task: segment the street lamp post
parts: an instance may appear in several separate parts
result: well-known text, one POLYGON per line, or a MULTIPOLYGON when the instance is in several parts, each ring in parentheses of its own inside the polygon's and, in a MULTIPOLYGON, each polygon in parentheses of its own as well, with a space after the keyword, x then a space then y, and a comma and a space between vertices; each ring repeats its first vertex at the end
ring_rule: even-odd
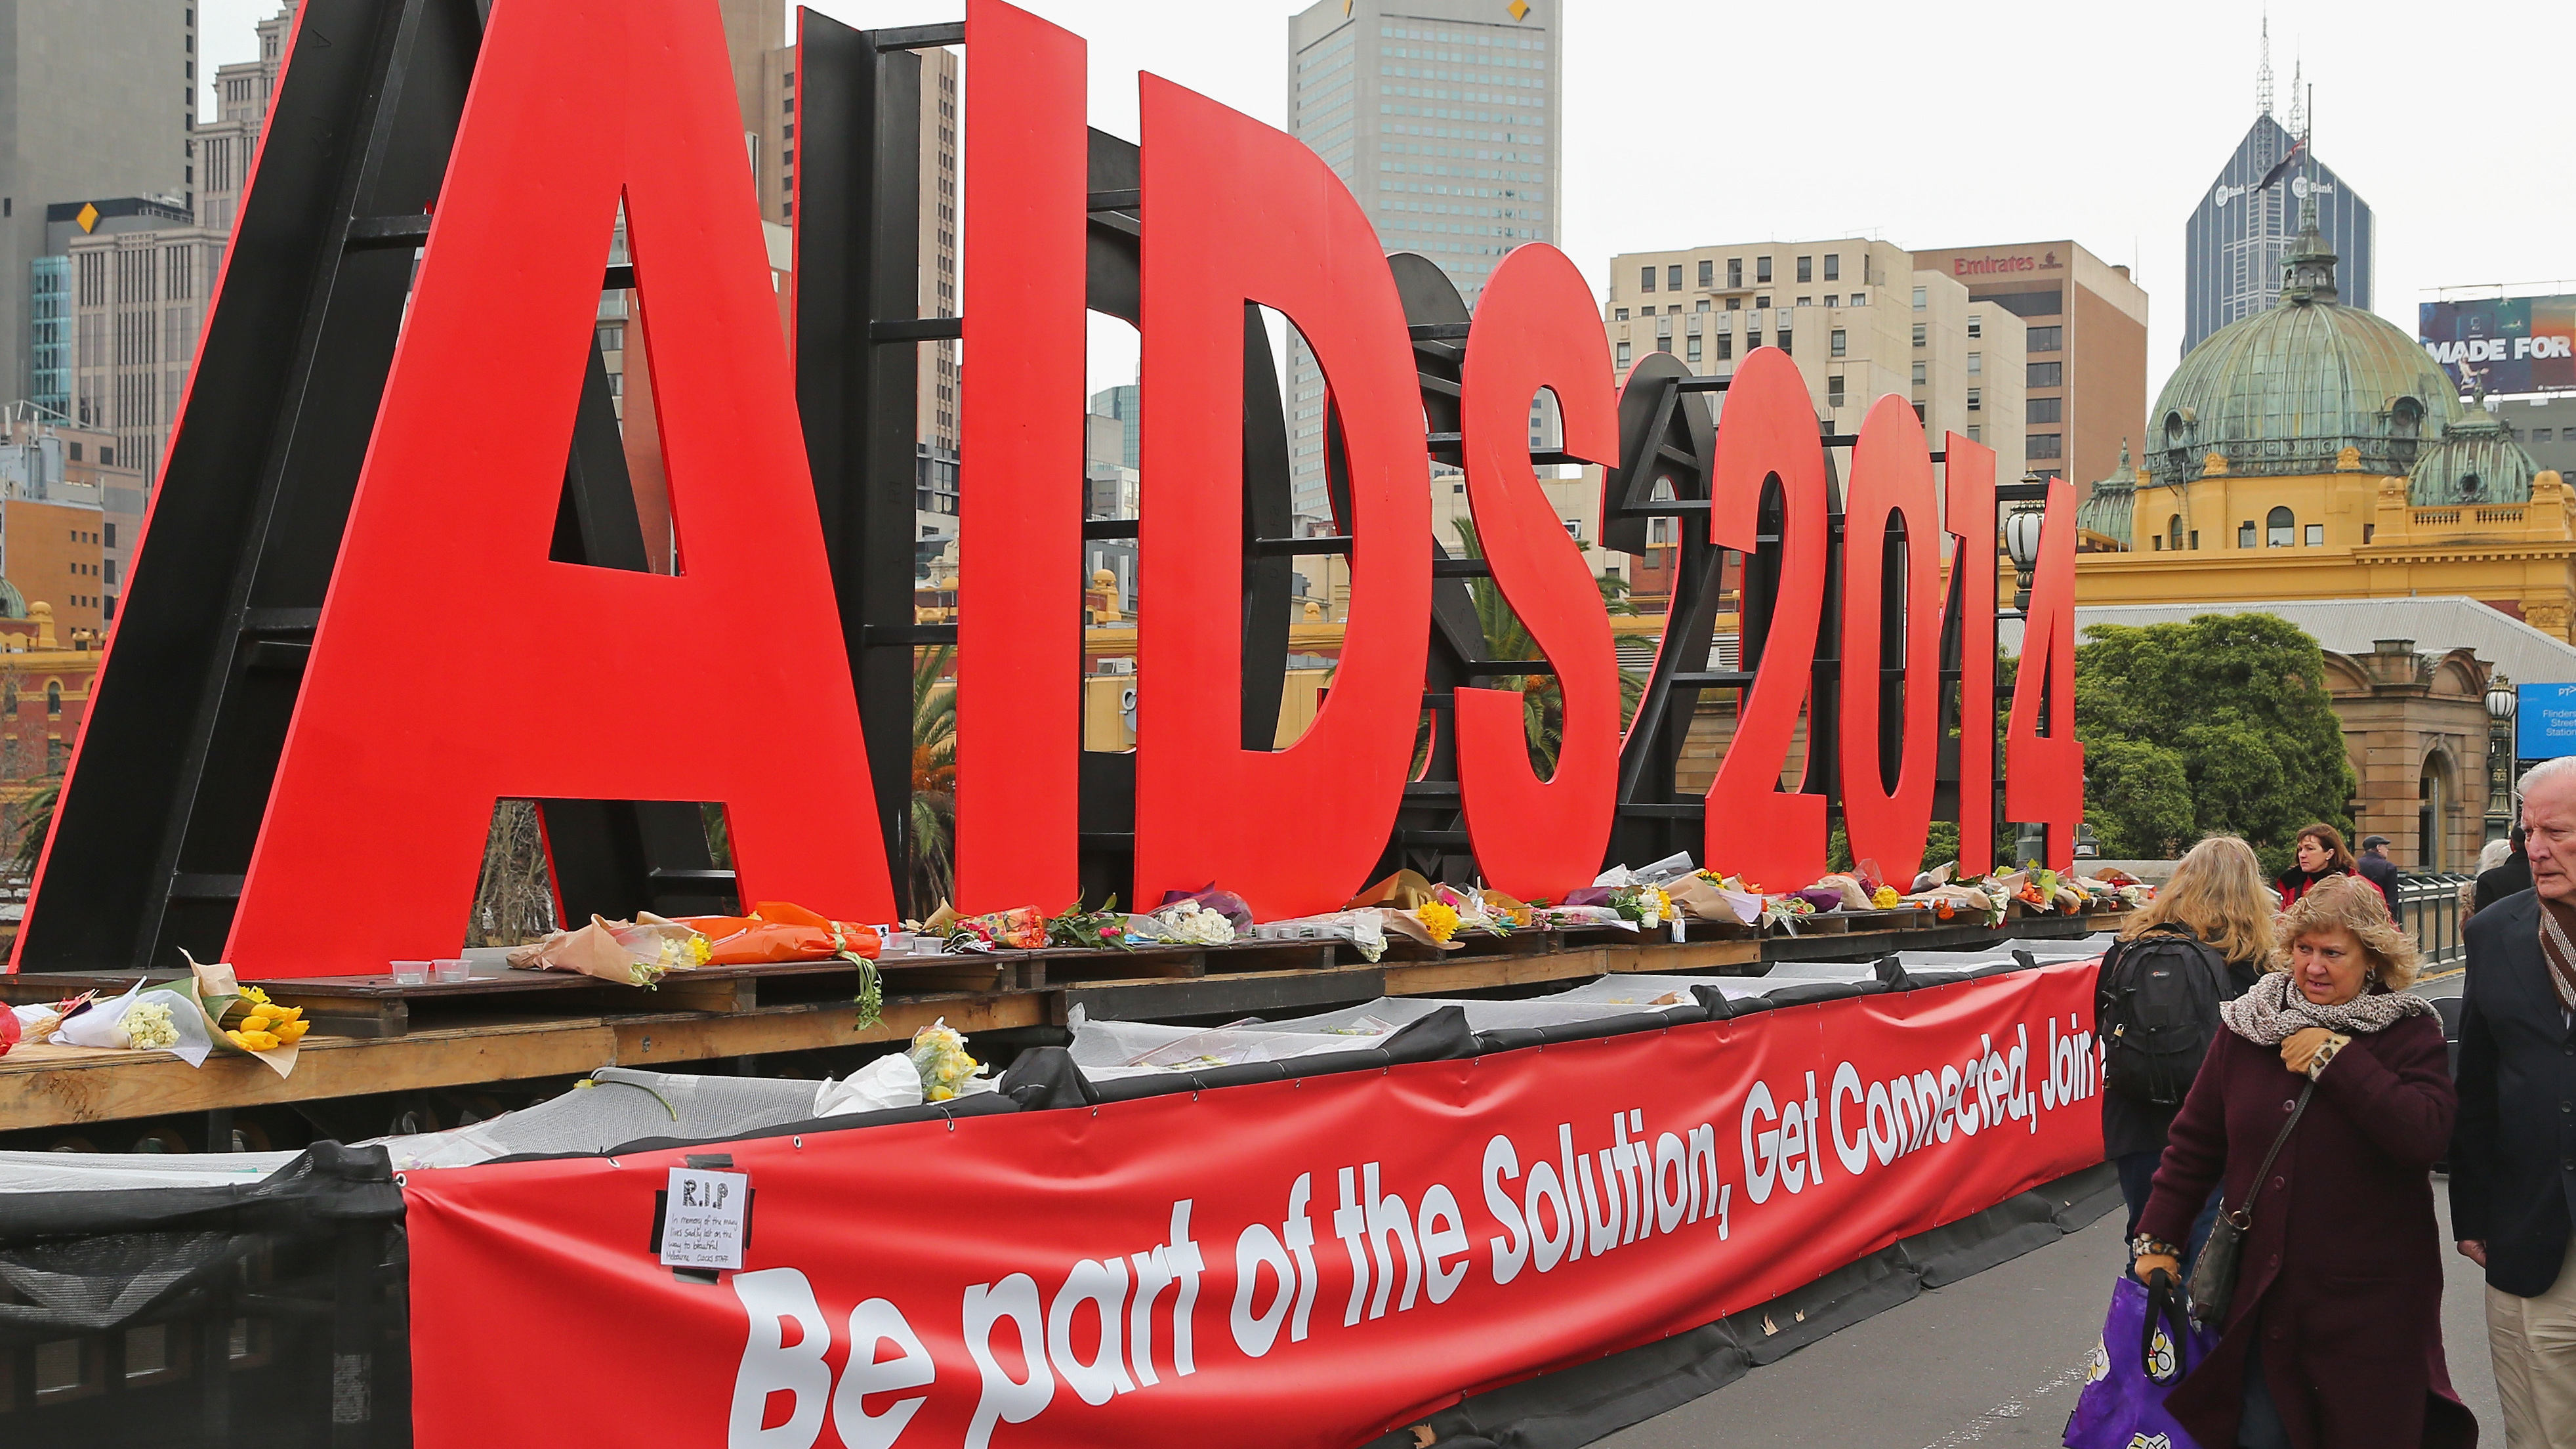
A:
POLYGON ((2505 674, 2498 672, 2493 676, 2483 699, 2491 722, 2488 745, 2490 789, 2485 826, 2485 840, 2504 839, 2510 832, 2513 821, 2512 789, 2516 762, 2514 723, 2518 705, 2518 692, 2505 674))
MULTIPOLYGON (((2005 547, 2016 571, 2015 610, 2026 611, 2029 605, 2044 516, 2044 506, 2041 502, 2025 500, 2016 504, 2004 523, 2005 547)), ((2035 473, 2028 481, 2041 482, 2035 473)))

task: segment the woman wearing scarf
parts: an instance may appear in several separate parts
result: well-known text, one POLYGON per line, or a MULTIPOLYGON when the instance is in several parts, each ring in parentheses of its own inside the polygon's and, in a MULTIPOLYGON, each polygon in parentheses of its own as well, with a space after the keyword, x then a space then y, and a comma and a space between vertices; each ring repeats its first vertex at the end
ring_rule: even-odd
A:
MULTIPOLYGON (((2321 880, 2339 876, 2359 876, 2357 861, 2337 828, 2323 822, 2304 827, 2295 839, 2293 865, 2274 881, 2284 909, 2292 907, 2321 880)), ((2385 891, 2373 881, 2372 889, 2386 903, 2385 891)))
POLYGON ((2376 887, 2356 876, 2315 880, 2280 920, 2280 946, 2259 984, 2220 1009, 2223 1026, 2180 1110, 2140 1228, 2134 1272, 2180 1274, 2177 1249, 2213 1184, 2222 1184, 2227 1212, 2241 1210, 2283 1125, 2298 1118, 2263 1180, 2242 1243, 2239 1273, 2219 1346, 2173 1390, 2165 1405, 2204 1449, 2469 1449, 2477 1425, 2450 1387, 2439 1334, 2443 1275, 2428 1170, 2445 1149, 2456 1107, 2442 1031, 2429 1003, 2406 993, 2420 966, 2413 942, 2394 928, 2376 887))

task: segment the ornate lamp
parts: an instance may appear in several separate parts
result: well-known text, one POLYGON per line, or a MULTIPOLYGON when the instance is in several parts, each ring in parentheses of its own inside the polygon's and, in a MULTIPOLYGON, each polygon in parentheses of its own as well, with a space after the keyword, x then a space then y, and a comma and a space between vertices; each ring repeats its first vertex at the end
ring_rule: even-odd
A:
MULTIPOLYGON (((2029 603, 2035 566, 2039 556, 2040 540, 2044 515, 2044 503, 2027 499, 2016 504, 2003 523, 2006 551, 2016 570, 2016 592, 2014 606, 2017 610, 2027 610, 2029 603)), ((2043 484, 2045 480, 2035 473, 2026 477, 2026 482, 2043 484)))
POLYGON ((2490 787, 2486 834, 2488 839, 2501 839, 2510 833, 2513 813, 2512 790, 2516 760, 2514 721, 2518 707, 2518 692, 2504 672, 2494 673, 2483 700, 2490 719, 2489 760, 2490 787))

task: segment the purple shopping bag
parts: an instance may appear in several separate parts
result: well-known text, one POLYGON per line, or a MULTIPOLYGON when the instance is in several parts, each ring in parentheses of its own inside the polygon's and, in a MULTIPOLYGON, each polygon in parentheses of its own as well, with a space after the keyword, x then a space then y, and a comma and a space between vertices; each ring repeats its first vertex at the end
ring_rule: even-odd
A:
POLYGON ((2093 1351, 2086 1382, 2062 1439, 2068 1449, 2198 1449, 2193 1439, 2166 1413, 2164 1398, 2216 1345, 2218 1334, 2194 1326, 2186 1315, 2183 1290, 2159 1273, 2159 1286, 2152 1290, 2124 1272, 2117 1280, 2100 1342, 2093 1351))

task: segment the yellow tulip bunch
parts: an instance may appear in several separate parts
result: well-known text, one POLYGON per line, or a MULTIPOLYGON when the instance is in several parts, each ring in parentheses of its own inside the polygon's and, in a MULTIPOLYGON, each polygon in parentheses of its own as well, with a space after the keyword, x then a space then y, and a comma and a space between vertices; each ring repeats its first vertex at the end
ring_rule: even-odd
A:
POLYGON ((257 987, 245 990, 236 1005, 248 1008, 236 1026, 226 1029, 225 1036, 236 1047, 249 1052, 263 1052, 297 1043, 310 1027, 302 1018, 302 1008, 275 1006, 257 987))

